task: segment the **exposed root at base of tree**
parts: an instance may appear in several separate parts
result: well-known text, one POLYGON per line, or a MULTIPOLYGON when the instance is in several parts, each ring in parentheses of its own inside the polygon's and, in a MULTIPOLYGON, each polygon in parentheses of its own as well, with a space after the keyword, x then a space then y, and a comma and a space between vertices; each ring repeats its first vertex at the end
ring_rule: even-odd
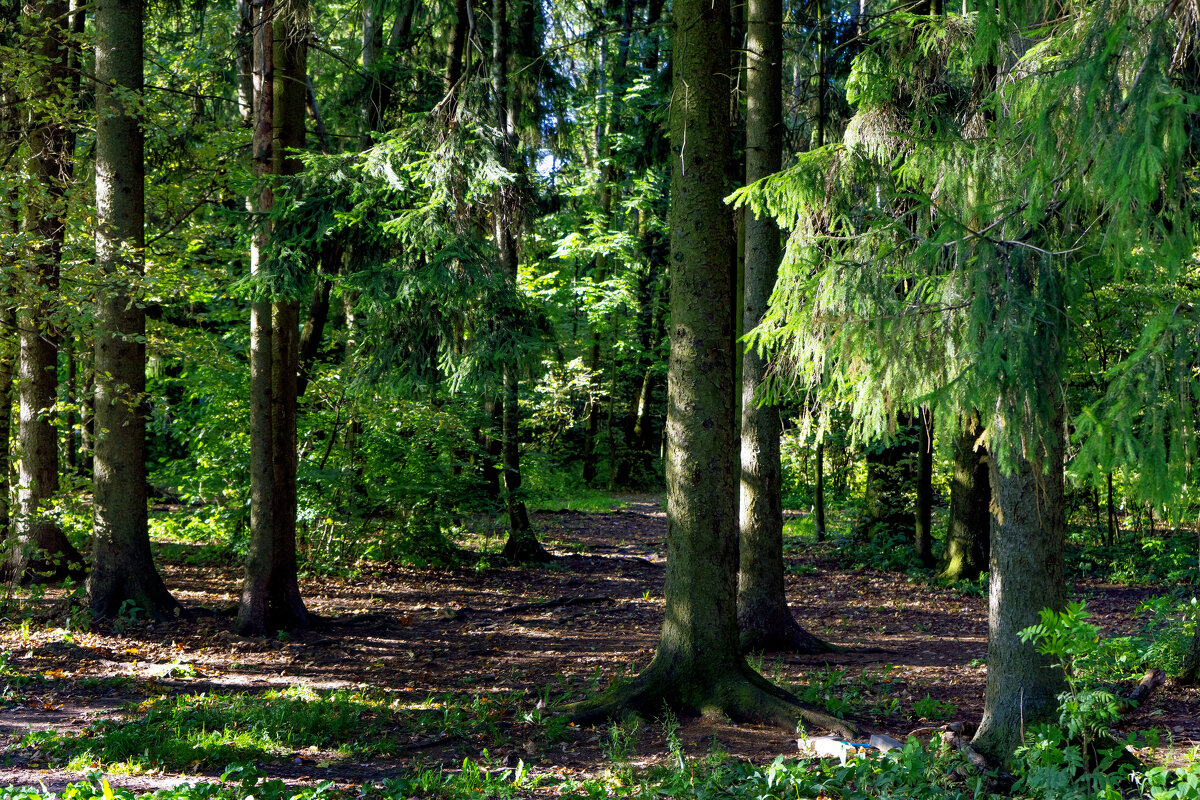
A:
POLYGON ((723 676, 693 677, 669 669, 656 660, 630 683, 609 690, 593 698, 570 705, 565 711, 571 720, 580 724, 591 724, 624 717, 631 714, 651 719, 665 710, 688 716, 727 717, 738 722, 771 725, 792 732, 800 726, 825 730, 850 738, 861 736, 861 730, 851 722, 839 719, 804 704, 788 692, 774 685, 744 664, 739 667, 731 666, 723 676))
POLYGON ((511 564, 550 563, 556 558, 544 548, 531 531, 518 532, 510 535, 500 555, 504 560, 511 564))
POLYGON ((152 619, 160 622, 190 617, 191 613, 177 602, 156 573, 148 579, 108 576, 108 580, 102 582, 94 572, 89 578, 88 587, 91 612, 96 619, 115 620, 128 616, 137 619, 152 619))
POLYGON ((790 621, 779 628, 767 631, 759 630, 751 631, 743 628, 740 645, 743 653, 754 652, 774 653, 787 652, 805 655, 811 655, 847 652, 848 648, 832 644, 810 633, 788 616, 790 621))

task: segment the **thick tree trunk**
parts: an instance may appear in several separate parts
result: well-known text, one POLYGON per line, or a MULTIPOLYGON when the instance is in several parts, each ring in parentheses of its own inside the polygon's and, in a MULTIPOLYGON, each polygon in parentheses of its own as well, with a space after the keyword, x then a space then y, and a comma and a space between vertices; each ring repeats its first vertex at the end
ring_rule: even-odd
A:
MULTIPOLYGON (((57 359, 59 334, 54 325, 60 265, 65 234, 65 192, 71 176, 73 137, 68 129, 40 105, 27 129, 28 158, 24 226, 34 244, 30 256, 30 288, 17 315, 20 332, 19 381, 21 459, 19 467, 18 516, 3 572, 15 582, 56 581, 68 577, 83 577, 83 558, 47 512, 59 486, 57 432, 54 422, 57 393, 57 359)), ((69 65, 72 49, 68 39, 68 4, 57 0, 27 4, 24 12, 35 28, 32 45, 46 64, 43 85, 64 112, 73 101, 69 87, 74 83, 69 65)))
POLYGON ((951 488, 949 516, 946 540, 946 565, 942 573, 942 578, 949 581, 974 580, 988 569, 990 532, 990 510, 991 494, 987 450, 976 443, 981 433, 977 417, 965 421, 963 427, 955 443, 954 473, 951 488))
MULTIPOLYGON (((741 405, 740 535, 737 613, 742 650, 822 652, 832 648, 800 627, 790 612, 785 592, 783 562, 780 439, 782 427, 778 407, 758 404, 755 395, 766 373, 767 361, 757 349, 751 349, 742 354, 741 405)), ((782 160, 782 0, 750 0, 748 8, 747 66, 746 183, 751 183, 780 170, 782 160)), ((766 312, 782 254, 780 232, 773 218, 747 212, 745 223, 745 250, 742 316, 745 331, 757 326, 766 312)))
POLYGON ((147 522, 145 450, 145 313, 137 298, 142 271, 144 238, 144 189, 143 134, 132 99, 139 97, 143 87, 143 0, 99 0, 95 8, 97 129, 96 134, 96 263, 103 280, 97 298, 94 363, 96 373, 95 422, 97 437, 94 458, 94 512, 92 566, 87 585, 90 606, 96 617, 113 618, 131 603, 152 618, 164 619, 180 613, 179 605, 170 594, 153 564, 147 522))
MULTIPOLYGON (((677 0, 674 7, 674 100, 672 105, 671 316, 667 427, 669 442, 666 467, 668 524, 664 622, 654 660, 632 683, 570 709, 575 718, 585 721, 617 716, 628 711, 653 714, 666 706, 682 713, 697 713, 778 724, 791 731, 806 712, 786 693, 751 671, 740 653, 737 613, 737 476, 732 295, 729 212, 724 203, 730 145, 729 90, 730 33, 728 0, 677 0)), ((850 730, 826 715, 808 715, 811 724, 850 730)))
MULTIPOLYGON (((236 627, 242 634, 256 634, 275 629, 304 627, 312 623, 299 592, 296 559, 296 396, 298 373, 298 303, 284 300, 271 303, 256 301, 251 308, 251 539, 236 627)), ((300 24, 306 10, 297 2, 273 3, 269 0, 260 7, 254 44, 256 112, 253 154, 257 173, 265 177, 296 173, 301 165, 289 151, 303 147, 306 98, 306 45, 300 24)), ((251 271, 262 270, 263 250, 269 241, 269 230, 260 230, 251 253, 251 271)), ((274 199, 269 182, 265 182, 259 202, 260 214, 269 211, 274 199)))
POLYGON ((450 27, 447 45, 447 50, 443 78, 446 95, 450 96, 455 92, 463 74, 464 56, 468 34, 468 21, 467 0, 454 0, 454 24, 450 27))
POLYGON ((1005 764, 1030 725, 1055 718, 1058 705, 1057 695, 1066 688, 1062 670, 1053 666, 1053 659, 1037 653, 1033 642, 1021 642, 1018 632, 1039 622, 1039 611, 1045 607, 1059 612, 1065 605, 1064 556, 1063 440, 1061 432, 1056 430, 1052 440, 1038 450, 1032 461, 1017 456, 1010 475, 1000 471, 995 458, 989 459, 993 501, 987 673, 984 716, 971 744, 994 764, 1005 764))
POLYGON ((917 557, 926 568, 933 568, 937 562, 933 552, 932 519, 932 508, 933 494, 932 483, 933 461, 933 419, 929 409, 921 408, 918 415, 917 434, 916 506, 914 516, 914 540, 917 557))

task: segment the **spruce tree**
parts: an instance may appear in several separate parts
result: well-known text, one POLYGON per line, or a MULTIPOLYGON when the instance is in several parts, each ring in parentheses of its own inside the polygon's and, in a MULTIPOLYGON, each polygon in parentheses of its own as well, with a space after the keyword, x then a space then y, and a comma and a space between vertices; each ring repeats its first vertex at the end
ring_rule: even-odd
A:
POLYGON ((1162 366, 1178 339, 1172 308, 1152 309, 1147 334, 1108 389, 1109 400, 1084 411, 1067 407, 1067 368, 1084 280, 1111 281, 1135 272, 1145 280, 1169 281, 1189 259, 1195 243, 1193 211, 1195 96, 1185 79, 1194 23, 1177 2, 1084 3, 1078 16, 1049 13, 1040 3, 982 2, 969 14, 922 15, 898 10, 856 61, 848 92, 858 109, 843 141, 800 156, 795 167, 739 195, 754 208, 770 207, 792 232, 787 261, 758 341, 774 344, 779 363, 828 399, 846 403, 863 438, 886 432, 897 414, 925 402, 936 408, 940 430, 953 431, 978 410, 990 459, 993 504, 988 692, 976 747, 998 763, 1007 760, 1026 725, 1053 717, 1061 678, 1016 632, 1036 622, 1038 607, 1061 607, 1064 451, 1069 418, 1090 462, 1108 468, 1117 460, 1115 440, 1167 489, 1188 459, 1186 447, 1161 421, 1186 417, 1176 404, 1145 404, 1146 386, 1162 386, 1162 366))

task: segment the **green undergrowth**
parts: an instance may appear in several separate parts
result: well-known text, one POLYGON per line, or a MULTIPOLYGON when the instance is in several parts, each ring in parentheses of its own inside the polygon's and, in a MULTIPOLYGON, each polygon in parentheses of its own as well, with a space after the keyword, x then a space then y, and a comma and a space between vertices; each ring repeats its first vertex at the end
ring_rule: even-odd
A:
MULTIPOLYGON (((1044 730, 1032 731, 1014 763, 1014 775, 1005 783, 970 769, 957 751, 913 740, 888 754, 838 760, 792 759, 780 756, 766 767, 731 758, 716 748, 696 758, 685 755, 669 724, 663 724, 670 755, 652 767, 631 767, 627 748, 608 747, 609 765, 591 775, 565 779, 519 761, 514 765, 491 757, 485 749, 477 760, 467 759, 453 765, 404 768, 391 778, 347 789, 335 789, 328 781, 315 787, 290 786, 252 766, 230 767, 218 782, 187 784, 142 795, 150 800, 309 800, 320 797, 382 800, 557 797, 572 800, 695 798, 734 800, 773 800, 819 798, 830 800, 906 799, 917 800, 971 800, 994 797, 1014 797, 1032 800, 1117 800, 1123 797, 1141 797, 1150 800, 1196 800, 1200 795, 1200 764, 1194 761, 1180 768, 1154 767, 1140 772, 1116 771, 1105 773, 1083 771, 1078 753, 1044 730)), ((14 787, 0 790, 0 800, 131 800, 132 792, 112 788, 95 773, 87 781, 73 784, 57 795, 40 788, 14 787)))
POLYGON ((1085 536, 1083 531, 1071 537, 1066 546, 1066 561, 1068 577, 1074 580, 1090 579, 1126 585, 1159 586, 1195 582, 1197 572, 1196 537, 1195 532, 1185 531, 1142 536, 1133 532, 1124 532, 1119 540, 1112 545, 1096 544, 1097 536, 1085 536))
POLYGON ((485 736, 494 740, 502 737, 497 724, 508 705, 485 694, 460 698, 452 695, 403 698, 388 694, 343 690, 321 691, 292 687, 255 694, 187 694, 154 698, 130 707, 123 718, 98 721, 77 734, 50 730, 28 733, 19 744, 37 749, 47 761, 78 769, 97 763, 113 771, 139 773, 154 769, 188 771, 220 769, 231 763, 286 760, 303 751, 333 762, 395 753, 417 736, 485 736))

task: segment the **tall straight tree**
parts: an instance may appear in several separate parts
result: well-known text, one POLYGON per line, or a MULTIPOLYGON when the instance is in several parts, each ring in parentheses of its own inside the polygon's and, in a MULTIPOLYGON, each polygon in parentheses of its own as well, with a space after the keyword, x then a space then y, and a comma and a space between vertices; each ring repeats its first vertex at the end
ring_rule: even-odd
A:
MULTIPOLYGON (((296 412, 299 321, 298 302, 290 298, 268 300, 259 296, 252 302, 251 313, 251 538, 236 626, 241 633, 261 633, 271 629, 305 627, 312 622, 299 591, 296 556, 296 475, 297 465, 296 412)), ((271 178, 299 172, 301 165, 294 151, 304 146, 306 101, 306 43, 307 7, 303 0, 267 0, 257 8, 253 49, 255 102, 253 153, 255 170, 263 179, 257 211, 265 218, 275 202, 271 178)), ((251 273, 262 274, 271 232, 265 219, 251 247, 251 273)))
POLYGON ((82 558, 47 511, 59 487, 57 432, 54 423, 57 394, 57 363, 60 335, 55 323, 61 259, 66 233, 66 195, 72 172, 74 137, 64 119, 74 101, 68 5, 60 0, 27 3, 23 17, 28 45, 40 73, 40 95, 24 99, 30 114, 25 122, 27 149, 24 228, 32 243, 18 321, 20 332, 19 377, 19 433, 21 452, 19 468, 18 514, 4 570, 14 581, 57 580, 69 576, 82 577, 82 558))
POLYGON ((143 84, 143 0, 97 0, 94 13, 96 32, 96 261, 101 280, 97 298, 94 363, 96 384, 95 413, 93 564, 86 584, 92 612, 102 617, 114 617, 126 603, 133 603, 151 617, 164 618, 181 611, 154 566, 148 535, 145 455, 145 311, 137 297, 143 266, 145 196, 144 135, 137 115, 143 84))
MULTIPOLYGON (((782 542, 781 458, 780 453, 781 422, 778 406, 758 402, 757 391, 766 374, 767 361, 759 348, 750 348, 742 356, 740 511, 740 535, 737 614, 742 647, 747 650, 825 652, 831 647, 802 628, 789 611, 785 593, 782 542)), ((783 38, 783 0, 748 0, 746 53, 746 184, 778 172, 782 164, 783 132, 782 87, 783 38)), ((771 215, 748 212, 745 221, 745 254, 742 316, 745 331, 758 325, 766 311, 782 254, 779 226, 771 215)))
POLYGON ((670 118, 672 157, 670 350, 668 388, 666 484, 668 524, 664 622, 654 660, 630 683, 577 706, 570 713, 584 722, 618 715, 630 711, 654 714, 662 708, 778 724, 792 731, 800 717, 819 727, 849 732, 854 726, 802 708, 793 697, 752 671, 741 654, 737 616, 737 428, 735 419, 732 222, 725 200, 730 156, 730 12, 728 0, 680 0, 674 5, 673 95, 670 118))
MULTIPOLYGON (((7 542, 9 533, 12 513, 10 498, 11 448, 13 401, 13 379, 16 365, 18 342, 15 309, 8 301, 0 305, 0 542, 7 542)), ((0 81, 0 162, 10 165, 21 144, 21 124, 15 87, 11 81, 0 81)), ((20 218, 15 204, 5 203, 0 208, 0 269, 6 274, 15 274, 17 263, 16 243, 20 232, 20 218)), ((12 2, 0 3, 0 25, 6 31, 12 31, 19 18, 19 4, 12 2)), ((19 192, 17 172, 14 168, 0 171, 0 189, 10 194, 19 192)))
MULTIPOLYGON (((519 456, 519 423, 520 419, 518 365, 510 360, 502 369, 501 410, 501 457, 504 497, 509 519, 509 535, 502 552, 504 558, 517 563, 549 560, 551 556, 540 543, 530 525, 527 510, 520 493, 522 479, 519 456)), ((502 138, 503 158, 506 166, 514 168, 516 161, 516 121, 508 75, 510 28, 508 0, 492 0, 493 43, 492 64, 492 97, 494 118, 502 138)), ((512 192, 502 190, 497 193, 493 219, 495 243, 498 251, 499 266, 508 287, 514 294, 511 301, 515 303, 518 266, 517 242, 513 232, 514 216, 512 192)))

